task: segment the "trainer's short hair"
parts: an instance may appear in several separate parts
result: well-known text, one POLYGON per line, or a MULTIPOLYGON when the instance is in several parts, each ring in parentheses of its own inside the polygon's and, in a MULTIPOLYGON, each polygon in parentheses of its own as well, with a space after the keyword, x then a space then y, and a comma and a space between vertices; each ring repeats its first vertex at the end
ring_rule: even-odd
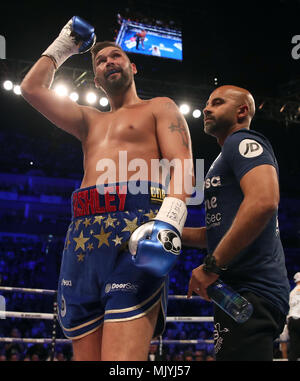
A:
POLYGON ((119 45, 112 41, 103 41, 101 42, 97 42, 93 47, 91 50, 92 59, 93 69, 95 74, 95 63, 94 61, 96 56, 99 51, 107 47, 113 47, 117 48, 124 53, 127 57, 130 62, 130 60, 126 53, 119 45))

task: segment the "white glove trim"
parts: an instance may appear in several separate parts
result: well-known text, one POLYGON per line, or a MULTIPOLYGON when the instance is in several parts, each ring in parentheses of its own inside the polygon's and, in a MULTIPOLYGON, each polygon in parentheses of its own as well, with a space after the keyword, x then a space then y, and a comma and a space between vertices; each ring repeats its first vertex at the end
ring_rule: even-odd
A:
POLYGON ((173 197, 165 197, 160 209, 154 220, 159 220, 168 223, 176 228, 180 235, 181 235, 187 216, 187 208, 185 202, 177 198, 173 197))
POLYGON ((51 58, 55 60, 57 69, 71 56, 79 52, 79 45, 76 45, 75 41, 75 37, 71 36, 72 29, 71 28, 72 23, 72 19, 64 26, 59 35, 53 42, 42 54, 51 58))

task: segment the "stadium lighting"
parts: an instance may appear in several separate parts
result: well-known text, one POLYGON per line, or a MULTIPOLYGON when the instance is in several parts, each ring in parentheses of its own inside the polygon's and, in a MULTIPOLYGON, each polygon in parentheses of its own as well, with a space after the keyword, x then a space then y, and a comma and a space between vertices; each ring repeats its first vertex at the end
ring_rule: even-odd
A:
POLYGON ((101 106, 105 107, 105 106, 109 105, 107 104, 109 103, 107 98, 106 97, 102 97, 99 102, 101 106))
POLYGON ((54 91, 55 91, 57 95, 62 97, 67 95, 68 94, 68 90, 66 86, 62 84, 59 84, 55 86, 54 91))
POLYGON ((13 89, 14 93, 17 95, 21 95, 21 90, 20 85, 15 85, 13 89))
POLYGON ((6 80, 5 82, 4 80, 3 86, 5 90, 9 91, 13 89, 13 84, 10 80, 6 80))
POLYGON ((180 109, 180 112, 185 115, 189 113, 190 109, 190 107, 186 104, 182 104, 179 109, 180 109))
POLYGON ((197 109, 196 108, 193 112, 193 114, 192 114, 194 118, 199 118, 201 115, 201 110, 197 109))
POLYGON ((96 94, 94 92, 91 92, 87 93, 86 97, 86 101, 90 104, 92 104, 96 102, 97 98, 96 94))
POLYGON ((75 102, 79 99, 79 97, 78 93, 74 92, 72 92, 69 97, 70 97, 71 100, 75 102))

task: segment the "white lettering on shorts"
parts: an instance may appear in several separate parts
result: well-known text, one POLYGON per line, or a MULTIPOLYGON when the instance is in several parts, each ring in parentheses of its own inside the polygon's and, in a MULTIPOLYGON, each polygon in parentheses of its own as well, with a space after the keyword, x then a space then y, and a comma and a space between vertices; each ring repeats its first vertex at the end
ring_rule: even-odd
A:
POLYGON ((127 283, 118 283, 120 284, 115 283, 109 284, 111 283, 107 283, 105 287, 105 293, 113 292, 116 291, 129 292, 136 293, 138 290, 138 285, 135 285, 129 282, 127 283))
POLYGON ((65 286, 72 287, 72 282, 73 281, 69 280, 62 279, 61 286, 65 286))

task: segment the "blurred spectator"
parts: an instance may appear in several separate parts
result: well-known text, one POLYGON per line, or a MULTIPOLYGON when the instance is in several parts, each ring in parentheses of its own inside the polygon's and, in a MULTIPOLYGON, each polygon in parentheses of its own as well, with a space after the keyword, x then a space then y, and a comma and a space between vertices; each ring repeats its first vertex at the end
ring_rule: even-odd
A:
POLYGON ((189 351, 185 351, 183 354, 183 361, 194 361, 194 357, 193 352, 189 351))
POLYGON ((19 352, 16 350, 11 350, 7 356, 8 361, 20 361, 20 352, 19 352))
POLYGON ((194 354, 194 360, 197 361, 205 361, 205 357, 206 357, 205 351, 200 350, 196 350, 194 354))

